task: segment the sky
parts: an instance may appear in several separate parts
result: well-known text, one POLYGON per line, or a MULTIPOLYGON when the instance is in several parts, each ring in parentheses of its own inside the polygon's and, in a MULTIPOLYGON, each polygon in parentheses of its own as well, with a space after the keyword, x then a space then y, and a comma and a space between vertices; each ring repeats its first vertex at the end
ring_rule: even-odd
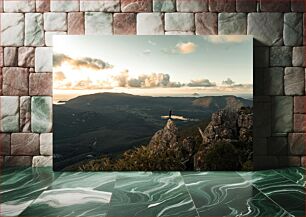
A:
POLYGON ((53 37, 54 66, 54 95, 81 95, 96 92, 123 92, 140 95, 166 96, 186 96, 198 94, 202 95, 206 93, 220 95, 229 93, 252 94, 253 74, 253 38, 249 36, 135 36, 67 36, 62 35, 53 37))

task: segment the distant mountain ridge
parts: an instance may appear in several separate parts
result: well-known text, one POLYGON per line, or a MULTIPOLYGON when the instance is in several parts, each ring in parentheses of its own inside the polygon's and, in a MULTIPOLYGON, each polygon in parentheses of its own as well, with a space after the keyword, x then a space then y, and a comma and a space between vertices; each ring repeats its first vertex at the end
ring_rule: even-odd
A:
MULTIPOLYGON (((230 96, 184 97, 162 97, 140 96, 122 93, 99 93, 95 94, 80 96, 70 100, 63 104, 54 104, 54 153, 64 157, 60 159, 55 159, 55 166, 58 168, 63 168, 71 163, 75 163, 85 159, 87 155, 98 155, 102 153, 111 154, 116 154, 134 147, 141 145, 148 144, 153 134, 164 126, 165 122, 160 116, 168 115, 169 109, 173 110, 173 115, 179 115, 191 119, 198 119, 202 121, 210 119, 212 113, 220 109, 225 108, 241 106, 252 106, 252 101, 238 97, 230 96), (70 162, 68 159, 75 159, 70 162)), ((198 122, 179 121, 175 122, 178 127, 184 127, 198 122)))

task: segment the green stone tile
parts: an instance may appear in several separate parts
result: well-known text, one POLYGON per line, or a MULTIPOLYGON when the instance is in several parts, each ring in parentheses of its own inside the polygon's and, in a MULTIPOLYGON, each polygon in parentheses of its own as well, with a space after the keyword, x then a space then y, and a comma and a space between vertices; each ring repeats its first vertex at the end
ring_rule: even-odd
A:
POLYGON ((50 97, 42 96, 44 97, 37 96, 35 96, 31 98, 31 131, 34 132, 39 133, 50 132, 52 128, 52 98, 50 97))
POLYGON ((115 184, 115 188, 113 192, 111 203, 114 204, 126 204, 141 203, 170 200, 168 198, 175 198, 179 200, 183 200, 189 197, 187 190, 185 186, 182 178, 179 172, 159 173, 149 173, 135 174, 131 176, 128 173, 124 176, 120 175, 117 179, 115 184))
POLYGON ((45 191, 28 207, 19 215, 22 216, 105 216, 109 208, 109 202, 111 197, 111 193, 102 191, 88 189, 86 188, 78 188, 69 188, 50 190, 45 191))
POLYGON ((115 217, 132 216, 141 216, 143 217, 148 216, 146 217, 153 216, 186 216, 190 217, 194 216, 198 216, 198 214, 191 199, 186 199, 182 201, 179 203, 172 203, 174 204, 170 205, 167 203, 162 202, 150 203, 146 203, 124 204, 125 205, 118 204, 114 204, 116 205, 111 204, 109 211, 106 216, 112 217, 117 216, 115 217))
POLYGON ((289 167, 291 168, 282 169, 278 169, 275 171, 279 173, 284 177, 289 179, 296 183, 305 187, 306 185, 305 175, 306 171, 303 168, 299 167, 289 167))
POLYGON ((265 216, 284 216, 289 214, 286 211, 276 204, 274 203, 252 186, 250 182, 245 180, 236 173, 234 172, 203 172, 199 173, 195 173, 183 174, 184 180, 200 216, 256 216, 260 215, 265 216), (263 206, 264 203, 267 206, 263 206))
POLYGON ((48 188, 51 183, 55 180, 58 174, 52 172, 51 168, 30 168, 32 169, 20 170, 16 170, 15 174, 10 173, 11 177, 6 181, 2 183, 0 191, 1 193, 0 197, 1 199, 1 216, 14 216, 18 215, 36 199, 44 190, 48 188))
POLYGON ((291 214, 297 216, 305 216, 305 189, 302 185, 298 184, 291 180, 285 177, 279 173, 273 170, 267 170, 265 171, 261 171, 250 173, 241 173, 240 175, 246 179, 267 196, 282 207, 284 209, 291 214))
POLYGON ((42 216, 40 215, 49 216, 105 216, 108 210, 117 173, 113 172, 63 172, 52 184, 49 188, 45 191, 20 215, 25 216, 42 216))
POLYGON ((117 174, 116 172, 63 172, 58 178, 58 179, 53 182, 49 189, 53 189, 74 188, 84 188, 95 189, 95 190, 111 192, 114 187, 115 182, 117 174))

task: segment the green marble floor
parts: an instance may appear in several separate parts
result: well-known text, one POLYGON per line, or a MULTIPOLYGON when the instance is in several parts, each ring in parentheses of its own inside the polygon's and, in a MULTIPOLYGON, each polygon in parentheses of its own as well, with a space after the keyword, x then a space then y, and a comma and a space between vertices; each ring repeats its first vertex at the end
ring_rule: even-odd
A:
POLYGON ((43 168, 7 169, 1 172, 0 177, 1 181, 0 194, 0 216, 305 216, 305 168, 294 167, 285 169, 250 172, 115 172, 53 172, 51 168, 43 168))

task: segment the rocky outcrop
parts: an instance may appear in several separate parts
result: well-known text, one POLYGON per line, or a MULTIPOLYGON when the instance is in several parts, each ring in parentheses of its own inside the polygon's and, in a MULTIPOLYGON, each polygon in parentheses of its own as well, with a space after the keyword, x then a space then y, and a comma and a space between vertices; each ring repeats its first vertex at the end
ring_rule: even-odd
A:
POLYGON ((204 131, 199 128, 200 133, 202 137, 204 146, 221 141, 228 142, 243 141, 247 141, 251 139, 251 137, 246 135, 248 135, 251 133, 253 125, 253 116, 251 112, 246 109, 240 109, 239 111, 231 110, 221 110, 212 114, 212 118, 210 122, 204 131))
POLYGON ((164 128, 156 132, 152 138, 151 139, 149 145, 149 147, 157 148, 160 147, 167 147, 172 148, 176 146, 177 146, 178 140, 177 135, 178 133, 178 129, 173 121, 174 120, 169 119, 166 124, 164 128))
POLYGON ((252 109, 243 107, 238 110, 220 110, 217 112, 213 113, 211 121, 205 129, 204 131, 199 128, 199 131, 202 137, 203 141, 201 146, 197 152, 194 157, 194 165, 195 169, 200 170, 206 168, 205 158, 207 153, 218 143, 231 144, 243 144, 243 149, 248 149, 250 143, 252 143, 253 115, 252 109))

